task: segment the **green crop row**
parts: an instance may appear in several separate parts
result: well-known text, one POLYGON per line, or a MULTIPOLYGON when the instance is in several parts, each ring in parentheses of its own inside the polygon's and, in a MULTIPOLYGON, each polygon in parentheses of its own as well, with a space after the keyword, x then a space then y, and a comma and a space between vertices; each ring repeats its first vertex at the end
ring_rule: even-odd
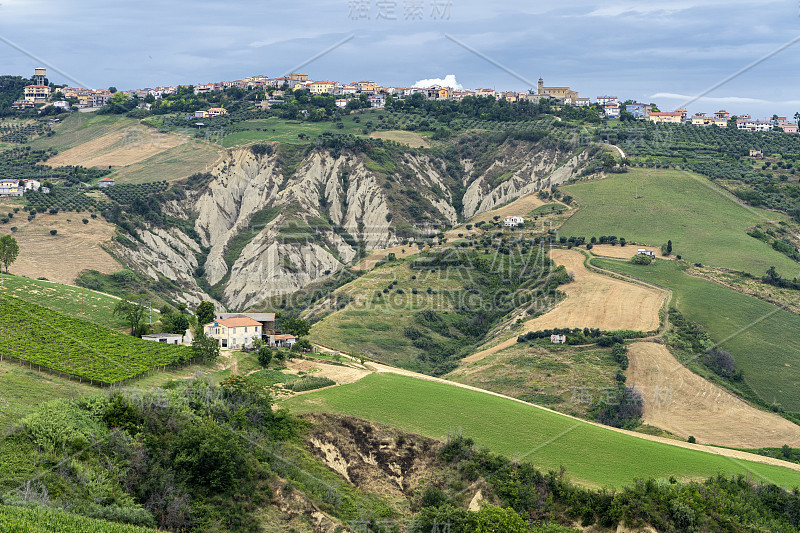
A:
POLYGON ((193 356, 189 347, 169 345, 139 339, 81 320, 66 316, 46 308, 4 295, 0 300, 0 353, 5 356, 102 384, 112 384, 134 377, 154 368, 169 365, 187 363, 193 356))

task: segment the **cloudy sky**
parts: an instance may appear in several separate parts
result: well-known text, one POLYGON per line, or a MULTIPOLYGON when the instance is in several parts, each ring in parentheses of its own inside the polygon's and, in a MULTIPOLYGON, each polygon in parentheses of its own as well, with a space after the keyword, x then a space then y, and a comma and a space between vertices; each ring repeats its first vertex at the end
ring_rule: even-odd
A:
POLYGON ((453 77, 463 86, 526 91, 542 75, 547 85, 568 85, 590 97, 606 94, 660 104, 660 108, 675 108, 763 59, 690 105, 690 111, 713 111, 722 108, 737 114, 749 112, 755 116, 792 115, 800 109, 800 41, 785 47, 800 35, 800 7, 797 0, 680 0, 649 2, 620 0, 551 2, 464 0, 307 0, 247 2, 191 0, 118 2, 89 0, 0 0, 0 66, 3 73, 31 75, 34 66, 48 65, 51 81, 94 87, 139 88, 160 85, 236 79, 257 73, 276 77, 297 69, 314 78, 347 82, 369 78, 385 85, 409 86, 422 79, 453 77))

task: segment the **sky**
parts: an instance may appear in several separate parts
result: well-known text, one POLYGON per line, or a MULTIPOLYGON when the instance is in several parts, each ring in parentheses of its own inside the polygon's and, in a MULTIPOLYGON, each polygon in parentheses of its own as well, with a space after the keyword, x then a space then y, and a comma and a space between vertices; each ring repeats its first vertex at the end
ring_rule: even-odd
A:
POLYGON ((547 86, 569 86, 585 97, 611 95, 658 105, 668 111, 688 103, 689 112, 726 110, 734 114, 793 116, 800 108, 800 0, 680 0, 648 2, 622 0, 553 2, 464 0, 308 0, 245 2, 191 0, 118 2, 90 0, 0 0, 0 73, 31 76, 34 67, 47 66, 50 81, 97 88, 113 86, 124 89, 239 79, 251 75, 280 76, 297 69, 315 79, 348 82, 369 79, 388 86, 411 86, 422 80, 447 79, 463 87, 526 91, 542 76, 547 86))

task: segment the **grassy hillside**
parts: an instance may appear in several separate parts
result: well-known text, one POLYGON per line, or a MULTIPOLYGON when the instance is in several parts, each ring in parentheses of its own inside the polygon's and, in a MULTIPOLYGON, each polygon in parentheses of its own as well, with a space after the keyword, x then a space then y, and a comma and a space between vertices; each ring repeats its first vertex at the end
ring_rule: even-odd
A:
POLYGON ((700 324, 710 334, 711 338, 734 356, 737 366, 743 370, 746 382, 768 403, 776 402, 791 411, 800 411, 800 397, 796 394, 800 384, 800 340, 795 333, 800 331, 800 317, 768 303, 732 290, 713 282, 693 277, 683 273, 680 265, 672 261, 657 261, 649 266, 637 266, 626 262, 593 258, 592 263, 598 266, 624 273, 672 289, 674 305, 690 320, 700 324))
POLYGON ((104 383, 114 383, 134 377, 153 368, 188 361, 193 354, 189 348, 181 346, 171 346, 142 340, 55 312, 46 308, 3 295, 0 299, 0 354, 18 359, 88 380, 104 383))
POLYGON ((46 507, 29 508, 0 505, 0 531, 7 533, 84 533, 90 531, 94 533, 157 533, 158 530, 88 518, 46 507))
POLYGON ((219 159, 221 152, 217 147, 204 143, 199 142, 182 144, 164 151, 140 162, 131 164, 114 172, 111 176, 116 179, 117 183, 143 183, 162 180, 171 181, 184 178, 196 173, 206 171, 219 159))
POLYGON ((434 438, 461 433, 474 439, 476 443, 508 456, 531 462, 539 468, 557 470, 563 465, 572 480, 592 486, 620 487, 632 483, 635 478, 703 478, 722 473, 746 473, 788 488, 800 485, 800 472, 775 466, 730 459, 716 455, 636 438, 509 400, 444 384, 397 375, 373 374, 353 384, 321 390, 295 397, 281 403, 294 412, 327 412, 347 414, 434 438))
POLYGON ((353 116, 347 116, 342 119, 343 128, 339 130, 333 122, 309 122, 284 120, 276 117, 245 121, 237 124, 236 129, 241 130, 226 135, 221 144, 225 149, 250 144, 254 142, 274 141, 292 144, 310 144, 314 138, 325 132, 344 134, 361 134, 367 122, 373 119, 369 114, 360 114, 353 116), (302 134, 303 138, 298 136, 302 134))
POLYGON ((113 311, 119 299, 92 290, 18 276, 3 274, 3 283, 6 289, 1 294, 15 297, 53 310, 77 318, 87 320, 98 325, 114 329, 124 328, 126 324, 120 317, 114 316, 113 311))
POLYGON ((466 249, 444 249, 425 253, 410 260, 391 262, 344 286, 335 297, 338 310, 313 326, 311 336, 313 340, 343 350, 356 351, 392 364, 439 375, 456 367, 455 361, 470 352, 497 323, 518 307, 533 306, 537 296, 550 295, 557 285, 568 280, 565 269, 553 269, 543 250, 505 242, 500 249, 506 252, 484 253, 466 249))
POLYGON ((693 173, 673 170, 631 169, 629 173, 612 175, 606 179, 564 187, 563 191, 577 199, 582 208, 562 226, 559 232, 563 235, 589 236, 615 235, 651 246, 660 246, 672 239, 673 252, 690 261, 762 275, 772 264, 787 277, 794 278, 800 271, 800 265, 762 242, 747 235, 745 230, 760 222, 785 219, 785 215, 743 206, 732 196, 703 177, 693 173), (635 199, 637 192, 641 198, 635 199))

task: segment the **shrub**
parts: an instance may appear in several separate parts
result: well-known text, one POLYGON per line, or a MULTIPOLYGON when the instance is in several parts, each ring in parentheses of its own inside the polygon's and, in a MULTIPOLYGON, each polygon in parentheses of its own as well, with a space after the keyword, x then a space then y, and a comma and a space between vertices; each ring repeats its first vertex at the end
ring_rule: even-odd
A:
POLYGON ((654 261, 653 257, 647 255, 641 254, 637 254, 630 259, 630 263, 638 265, 650 265, 654 261))
POLYGON ((54 236, 55 235, 57 234, 57 230, 56 229, 52 229, 51 231, 50 229, 50 235, 54 236))
POLYGON ((271 349, 267 346, 263 346, 259 349, 258 356, 258 361, 261 366, 266 368, 270 363, 273 357, 273 353, 271 349))
POLYGON ((82 219, 83 224, 88 224, 89 220, 85 218, 82 219))

